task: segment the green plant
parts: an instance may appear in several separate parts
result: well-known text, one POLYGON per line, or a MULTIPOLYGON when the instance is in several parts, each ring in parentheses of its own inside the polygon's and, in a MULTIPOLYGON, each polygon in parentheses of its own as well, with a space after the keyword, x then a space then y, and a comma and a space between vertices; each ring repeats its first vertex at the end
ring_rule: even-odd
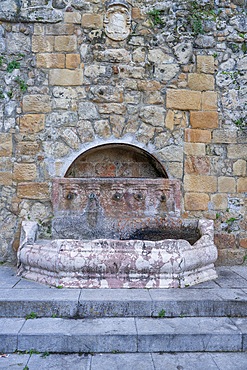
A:
POLYGON ((61 285, 56 286, 57 289, 63 289, 63 286, 61 285))
POLYGON ((29 313, 31 314, 27 314, 25 318, 27 319, 25 320, 32 319, 36 319, 37 318, 37 314, 34 312, 29 313))
POLYGON ((4 95, 3 91, 1 89, 0 92, 0 99, 4 99, 5 96, 4 95))
POLYGON ((27 351, 27 354, 33 355, 34 354, 39 354, 40 352, 35 349, 29 349, 31 350, 27 351))
POLYGON ((220 217, 220 213, 216 213, 216 219, 219 219, 220 217))
POLYGON ((158 317, 160 318, 164 318, 166 313, 167 312, 163 309, 158 313, 158 317))
POLYGON ((148 15, 151 21, 154 26, 159 25, 164 25, 164 23, 161 17, 162 11, 157 9, 153 9, 152 11, 148 12, 148 15))
POLYGON ((245 128, 246 126, 246 122, 244 122, 244 118, 241 118, 235 121, 234 122, 235 125, 241 129, 245 128))
POLYGON ((7 96, 11 99, 13 96, 13 91, 11 90, 7 92, 7 96))
POLYGON ((29 367, 27 365, 22 369, 25 370, 29 370, 29 367))
POLYGON ((0 56, 0 68, 2 66, 4 58, 3 56, 0 56))
POLYGON ((246 42, 242 44, 241 49, 245 55, 247 52, 247 43, 246 42))
POLYGON ((243 259, 244 264, 247 260, 247 256, 246 254, 243 258, 243 259))
POLYGON ((193 33, 196 35, 202 34, 204 33, 203 22, 205 20, 212 19, 216 21, 217 16, 213 6, 211 3, 205 4, 202 5, 199 1, 191 1, 189 4, 189 18, 193 33))
POLYGON ((47 352, 45 352, 40 356, 43 358, 45 358, 49 356, 50 354, 50 353, 46 351, 47 352))
POLYGON ((233 222, 237 220, 236 218, 232 217, 227 220, 226 221, 227 224, 229 225, 233 223, 233 222))
POLYGON ((10 62, 9 62, 7 66, 7 72, 11 73, 16 69, 20 69, 20 62, 19 62, 15 60, 14 60, 10 62))
POLYGON ((24 92, 26 91, 28 87, 24 80, 23 80, 19 77, 18 76, 15 80, 18 84, 20 88, 21 91, 24 92))

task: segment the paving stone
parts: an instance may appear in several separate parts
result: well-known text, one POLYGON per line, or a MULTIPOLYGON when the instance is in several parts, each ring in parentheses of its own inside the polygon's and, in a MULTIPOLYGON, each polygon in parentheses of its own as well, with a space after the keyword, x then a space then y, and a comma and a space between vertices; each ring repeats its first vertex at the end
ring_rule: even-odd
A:
POLYGON ((20 280, 20 279, 21 278, 16 276, 16 271, 13 267, 7 266, 0 266, 0 288, 6 288, 6 289, 14 287, 20 280))
POLYGON ((217 284, 222 288, 239 288, 239 287, 243 288, 247 288, 247 279, 243 278, 243 277, 238 275, 238 274, 227 267, 218 267, 217 271, 218 275, 217 284))
MULTIPOLYGON (((222 370, 246 370, 247 368, 247 353, 217 353, 212 355, 211 355, 214 361, 217 365, 217 369, 222 370)), ((200 368, 201 370, 201 365, 200 368)))
POLYGON ((219 370, 217 366, 209 354, 201 353, 183 353, 165 354, 167 353, 161 354, 157 354, 153 353, 152 356, 154 362, 155 370, 194 370, 198 369, 203 370, 219 370))
POLYGON ((78 315, 81 317, 85 316, 86 317, 94 316, 95 317, 123 316, 125 317, 132 316, 136 317, 137 316, 151 316, 152 308, 152 301, 149 294, 148 290, 143 290, 139 289, 131 290, 122 289, 104 290, 86 289, 88 290, 82 290, 79 303, 78 315))
POLYGON ((232 271, 238 275, 239 275, 243 278, 247 280, 247 266, 245 265, 241 265, 243 266, 230 266, 230 271, 232 271))
POLYGON ((151 354, 145 353, 146 354, 99 354, 92 357, 91 370, 107 370, 111 369, 118 370, 132 370, 130 369, 139 370, 155 370, 152 360, 151 354))
POLYGON ((45 319, 41 319, 27 320, 18 336, 18 350, 24 351, 31 348, 34 348, 39 351, 75 353, 78 352, 110 352, 114 351, 131 352, 137 352, 136 333, 135 323, 133 318, 111 318, 79 320, 75 320, 52 318, 45 319))
POLYGON ((17 348, 18 347, 17 342, 17 336, 25 321, 24 319, 12 318, 1 318, 0 321, 0 353, 2 352, 6 353, 7 352, 14 352, 17 348))
POLYGON ((25 367, 28 362, 30 355, 26 354, 9 354, 8 357, 0 357, 0 370, 8 370, 6 369, 15 370, 21 370, 25 367))
POLYGON ((232 318, 232 322, 241 330, 243 339, 243 350, 246 351, 247 349, 247 318, 232 318))
POLYGON ((56 355, 58 354, 52 355, 52 354, 47 356, 37 355, 32 355, 28 363, 28 369, 31 370, 38 370, 36 369, 49 370, 89 370, 90 366, 91 359, 91 355, 80 355, 76 354, 70 355, 56 355))
POLYGON ((136 321, 138 336, 138 352, 157 352, 162 351, 166 352, 187 351, 234 351, 241 350, 242 346, 242 339, 241 332, 233 323, 229 318, 202 318, 198 317, 196 318, 175 318, 147 319, 137 318, 136 321))
POLYGON ((43 292, 41 289, 31 289, 27 290, 23 289, 18 290, 14 289, 0 289, 0 317, 25 317, 32 312, 36 313, 37 316, 50 317, 54 316, 73 317, 77 314, 77 311, 80 289, 70 290, 45 289, 43 292))

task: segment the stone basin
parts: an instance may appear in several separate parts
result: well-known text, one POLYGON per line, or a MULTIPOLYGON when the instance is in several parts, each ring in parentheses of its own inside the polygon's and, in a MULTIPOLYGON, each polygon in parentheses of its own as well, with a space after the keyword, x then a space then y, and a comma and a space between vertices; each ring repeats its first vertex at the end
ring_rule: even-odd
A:
MULTIPOLYGON (((177 235, 179 239, 144 240, 134 239, 127 240, 107 239, 94 239, 90 240, 72 239, 37 240, 38 224, 34 222, 26 221, 22 224, 21 242, 18 254, 18 273, 26 278, 54 286, 59 286, 73 288, 182 288, 216 278, 217 276, 214 266, 217 256, 217 250, 214 244, 214 233, 213 220, 200 220, 183 223, 177 222, 177 235), (180 239, 184 233, 187 238, 192 233, 197 240, 180 239)), ((169 235, 169 230, 163 233, 169 235)))

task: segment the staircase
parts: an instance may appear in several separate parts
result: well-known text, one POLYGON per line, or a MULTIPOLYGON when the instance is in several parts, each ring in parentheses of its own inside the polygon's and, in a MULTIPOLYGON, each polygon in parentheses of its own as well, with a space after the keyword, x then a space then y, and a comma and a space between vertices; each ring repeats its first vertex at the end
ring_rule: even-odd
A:
POLYGON ((190 358, 196 352, 212 353, 225 352, 231 353, 235 352, 242 353, 246 362, 243 369, 247 369, 247 355, 243 352, 247 351, 247 266, 231 267, 221 267, 217 269, 219 276, 217 280, 182 289, 146 290, 70 289, 62 289, 52 288, 24 280, 14 275, 13 268, 6 266, 0 266, 0 353, 27 352, 60 353, 94 354, 103 353, 114 354, 118 353, 139 354, 154 354, 184 352, 191 354, 190 358))

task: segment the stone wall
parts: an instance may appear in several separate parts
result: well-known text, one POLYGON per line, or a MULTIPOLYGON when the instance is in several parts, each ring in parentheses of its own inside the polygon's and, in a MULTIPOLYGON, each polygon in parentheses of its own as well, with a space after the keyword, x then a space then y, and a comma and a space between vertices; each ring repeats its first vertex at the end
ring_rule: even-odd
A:
POLYGON ((219 264, 243 263, 247 254, 246 209, 247 180, 246 173, 247 145, 246 115, 247 47, 246 5, 245 0, 221 1, 176 1, 133 0, 131 14, 132 19, 130 35, 123 40, 115 41, 108 37, 105 31, 104 16, 106 12, 105 2, 97 0, 21 0, 0 0, 0 7, 0 231, 0 261, 14 260, 19 241, 20 224, 22 220, 37 220, 44 235, 49 236, 52 216, 51 197, 51 182, 54 177, 63 177, 74 160, 88 149, 107 143, 121 143, 134 145, 156 157, 163 165, 170 179, 181 179, 183 195, 182 216, 186 218, 206 218, 215 220, 216 235, 215 240, 219 250, 219 264))

